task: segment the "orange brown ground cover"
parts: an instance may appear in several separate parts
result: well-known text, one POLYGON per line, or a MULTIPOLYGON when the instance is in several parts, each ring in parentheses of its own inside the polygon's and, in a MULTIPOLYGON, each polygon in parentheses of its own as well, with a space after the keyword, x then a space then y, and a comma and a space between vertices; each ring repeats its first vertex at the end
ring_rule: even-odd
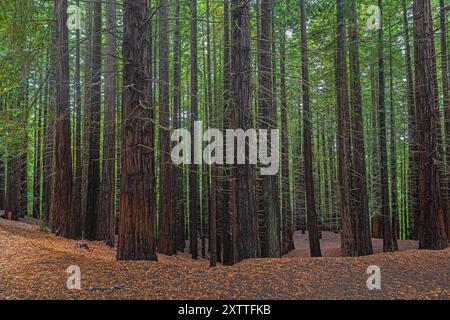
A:
MULTIPOLYGON (((282 259, 264 259, 248 260, 231 267, 220 266, 213 269, 209 268, 207 260, 193 261, 186 254, 170 257, 159 255, 159 262, 115 262, 115 250, 109 248, 100 242, 86 242, 91 250, 77 248, 77 241, 68 240, 40 231, 36 221, 30 220, 16 222, 0 219, 0 299, 259 299, 450 299, 450 249, 442 251, 418 251, 416 241, 400 242, 402 251, 388 254, 380 253, 366 257, 352 258, 339 257, 339 235, 324 232, 322 246, 325 258, 308 258, 307 235, 296 234, 296 244, 298 249, 282 259), (366 270, 369 265, 379 265, 382 273, 382 291, 369 291, 366 286, 367 275, 366 270), (67 290, 66 285, 67 275, 65 271, 69 265, 79 265, 82 273, 82 290, 67 290)), ((380 252, 380 240, 374 240, 375 251, 380 252)))

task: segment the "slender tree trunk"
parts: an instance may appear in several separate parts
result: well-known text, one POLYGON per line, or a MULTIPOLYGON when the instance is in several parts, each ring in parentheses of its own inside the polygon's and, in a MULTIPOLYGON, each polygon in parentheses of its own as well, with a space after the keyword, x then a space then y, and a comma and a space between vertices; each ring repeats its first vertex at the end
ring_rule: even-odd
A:
MULTIPOLYGON (((173 118, 173 126, 174 130, 181 128, 181 58, 182 54, 181 49, 181 28, 180 5, 180 0, 176 0, 175 17, 175 26, 173 58, 174 62, 173 70, 174 74, 174 83, 173 106, 174 113, 173 118)), ((183 165, 179 166, 173 166, 173 183, 172 187, 174 188, 173 207, 173 211, 175 215, 175 233, 176 249, 183 252, 185 248, 185 236, 184 227, 185 223, 184 218, 184 207, 183 190, 184 180, 183 165)))
MULTIPOLYGON (((221 201, 220 185, 221 177, 221 172, 220 167, 216 166, 212 168, 212 177, 214 184, 210 187, 215 190, 212 191, 211 198, 215 198, 216 206, 215 210, 216 228, 215 232, 216 234, 216 248, 217 262, 222 262, 222 243, 223 233, 222 229, 223 224, 221 215, 219 209, 222 204, 221 201)), ((214 97, 213 106, 213 124, 215 128, 220 128, 221 118, 220 120, 219 107, 220 102, 219 99, 219 86, 217 64, 218 66, 217 57, 217 28, 215 22, 215 17, 213 16, 212 24, 213 32, 213 66, 214 88, 213 93, 214 97)))
MULTIPOLYGON (((259 87, 259 127, 262 129, 267 129, 269 133, 278 126, 275 121, 276 117, 273 111, 272 73, 271 48, 271 39, 272 11, 273 9, 271 0, 261 0, 261 20, 259 46, 259 87)), ((265 222, 267 250, 268 257, 276 258, 281 256, 281 249, 280 236, 278 195, 275 176, 271 175, 262 175, 263 207, 265 213, 265 222)), ((269 146, 273 142, 268 139, 269 146)), ((275 152, 271 149, 270 152, 275 152)))
MULTIPOLYGON (((6 184, 5 186, 6 178, 6 163, 3 149, 0 149, 0 211, 5 209, 5 190, 6 184)), ((6 98, 4 101, 2 96, 1 98, 0 96, 0 116, 2 116, 4 111, 6 108, 6 98)))
POLYGON ((419 248, 424 249, 443 249, 448 246, 445 228, 443 198, 440 178, 439 132, 439 110, 437 103, 435 86, 436 66, 434 62, 434 33, 431 17, 431 6, 429 0, 415 0, 413 5, 414 21, 414 42, 415 72, 415 82, 417 141, 419 190, 418 199, 419 205, 418 230, 419 248))
POLYGON ((117 256, 117 260, 157 260, 154 229, 155 219, 155 204, 151 195, 154 178, 154 160, 153 155, 150 151, 154 137, 154 123, 150 121, 152 114, 149 105, 151 96, 148 91, 151 81, 147 76, 150 71, 151 63, 148 58, 151 49, 149 41, 151 19, 148 0, 125 0, 123 6, 124 21, 123 50, 124 67, 123 74, 122 117, 121 191, 120 196, 120 216, 119 236, 117 256))
POLYGON ((93 31, 92 60, 91 89, 90 94, 89 117, 87 121, 89 133, 87 191, 85 224, 84 225, 84 236, 89 240, 99 240, 98 223, 99 220, 98 197, 100 193, 100 120, 101 98, 101 93, 102 45, 102 1, 95 1, 93 7, 93 31))
POLYGON ((355 239, 353 234, 350 208, 349 179, 348 164, 349 158, 347 121, 348 123, 348 104, 346 96, 347 89, 346 80, 345 40, 345 0, 337 0, 337 49, 336 72, 337 105, 338 123, 338 164, 339 174, 338 178, 340 198, 340 208, 342 225, 341 238, 341 248, 343 256, 357 256, 357 249, 355 239))
MULTIPOLYGON (((55 131, 55 98, 54 100, 55 92, 55 69, 52 61, 55 61, 55 53, 52 49, 49 55, 50 73, 47 88, 47 95, 46 108, 44 111, 44 132, 43 177, 42 200, 43 223, 45 226, 49 226, 50 220, 50 205, 52 194, 54 158, 54 151, 55 141, 54 137, 55 131)), ((54 35, 52 35, 52 39, 54 39, 54 35)))
POLYGON ((408 118, 409 151, 408 155, 409 159, 409 195, 410 205, 409 228, 408 237, 411 239, 417 239, 417 233, 418 209, 418 175, 417 152, 416 135, 415 106, 414 87, 412 67, 411 57, 409 28, 408 15, 406 0, 403 0, 403 21, 405 40, 405 55, 407 79, 407 92, 408 112, 409 120, 408 118))
MULTIPOLYGON (((208 221, 209 229, 209 240, 210 262, 210 267, 215 267, 217 263, 217 180, 217 167, 213 164, 211 168, 209 207, 209 217, 208 221)), ((208 92, 208 105, 210 125, 214 128, 217 128, 216 123, 217 111, 215 105, 215 100, 213 103, 212 80, 212 71, 210 33, 211 33, 210 20, 210 0, 206 0, 207 35, 207 70, 208 92)))
POLYGON ((3 157, 3 152, 1 152, 0 155, 0 210, 5 210, 5 180, 6 175, 5 164, 6 164, 3 157))
POLYGON ((357 249, 360 256, 372 254, 373 252, 369 227, 369 213, 366 177, 365 145, 364 136, 362 104, 360 63, 359 56, 359 40, 357 26, 357 12, 355 0, 351 0, 349 11, 350 15, 349 22, 349 42, 351 97, 353 129, 352 131, 353 135, 353 177, 357 208, 357 249))
POLYGON ((72 174, 71 139, 70 112, 70 104, 69 87, 70 83, 69 70, 68 30, 66 25, 67 17, 67 0, 55 0, 56 31, 55 66, 56 98, 56 114, 57 118, 56 122, 55 139, 55 181, 53 185, 53 194, 50 207, 50 212, 52 231, 58 235, 69 238, 75 239, 79 236, 76 233, 74 217, 72 209, 72 174))
POLYGON ((393 247, 396 252, 398 250, 399 228, 399 213, 397 183, 397 158, 396 135, 394 101, 393 67, 392 44, 392 33, 391 26, 389 26, 389 65, 390 107, 390 141, 391 163, 390 161, 391 168, 390 172, 391 176, 391 193, 392 235, 393 247))
POLYGON ((160 0, 159 5, 159 100, 159 109, 160 107, 159 117, 160 171, 159 217, 158 240, 158 252, 168 255, 176 254, 176 251, 173 240, 173 224, 172 203, 171 199, 172 195, 172 182, 171 177, 172 169, 170 157, 170 127, 169 94, 169 61, 168 20, 168 9, 167 0, 160 0))
MULTIPOLYGON (((234 262, 234 247, 232 226, 234 211, 232 211, 234 206, 232 205, 233 197, 231 191, 231 180, 233 172, 229 166, 223 166, 223 179, 222 183, 223 195, 222 201, 223 205, 222 209, 223 223, 223 265, 232 265, 234 262)), ((224 130, 230 128, 232 112, 231 89, 231 66, 230 33, 230 4, 229 0, 224 0, 224 47, 223 70, 223 92, 224 110, 223 114, 224 130)), ((224 151, 227 150, 225 146, 224 151)))
MULTIPOLYGON (((81 133, 81 76, 80 35, 80 30, 76 30, 75 67, 75 78, 74 82, 75 88, 75 158, 73 196, 72 209, 76 225, 75 226, 77 237, 82 237, 82 226, 81 203, 82 164, 82 156, 81 133)), ((79 5, 79 0, 77 0, 77 5, 79 5)))
POLYGON ((282 135, 281 139, 282 147, 281 155, 282 159, 282 205, 283 227, 283 238, 282 253, 285 254, 295 249, 294 241, 293 237, 294 233, 292 222, 292 215, 290 199, 291 194, 289 168, 289 137, 287 108, 286 79, 286 39, 285 35, 286 31, 282 29, 282 39, 280 45, 280 72, 281 94, 281 119, 282 135))
POLYGON ((83 230, 86 231, 86 211, 88 179, 89 159, 89 149, 90 151, 89 141, 91 129, 90 124, 92 85, 92 45, 93 41, 92 38, 93 32, 92 30, 93 0, 86 0, 86 8, 84 50, 84 101, 83 124, 82 149, 82 169, 80 181, 80 186, 75 186, 81 190, 81 195, 75 195, 75 200, 81 198, 80 202, 74 202, 74 206, 80 206, 79 211, 81 215, 82 219, 83 230))
MULTIPOLYGON (((383 238, 383 244, 384 252, 391 252, 394 250, 392 238, 392 229, 389 203, 388 184, 388 167, 387 152, 386 129, 386 120, 385 93, 384 58, 384 34, 383 25, 381 21, 381 28, 379 29, 378 52, 379 64, 378 62, 379 84, 379 116, 380 158, 380 181, 381 203, 382 230, 383 238)), ((382 13, 383 8, 382 0, 377 1, 382 13)))
MULTIPOLYGON (((34 169, 33 188, 33 203, 32 214, 33 218, 39 219, 41 210, 40 204, 41 204, 40 198, 41 174, 41 166, 42 162, 41 153, 41 129, 42 107, 41 105, 42 99, 40 95, 39 100, 39 110, 35 111, 35 117, 36 115, 35 123, 35 154, 34 169)), ((42 81, 42 74, 40 78, 40 84, 42 81)), ((34 109, 38 108, 36 105, 34 109)))
MULTIPOLYGON (((193 259, 198 259, 198 221, 200 206, 199 200, 198 171, 198 166, 195 162, 194 151, 195 140, 192 140, 191 153, 191 159, 192 163, 190 167, 189 189, 190 193, 190 250, 193 259)), ((198 31, 197 20, 197 0, 190 0, 191 20, 190 36, 191 46, 191 107, 191 136, 194 137, 194 124, 198 119, 198 77, 197 36, 198 31)))
POLYGON ((116 152, 115 148, 116 106, 116 69, 116 6, 115 2, 106 2, 106 9, 107 23, 106 44, 105 71, 105 93, 104 112, 103 155, 102 180, 101 193, 97 226, 97 238, 104 241, 110 246, 114 246, 114 238, 115 234, 114 227, 115 207, 114 203, 115 197, 115 158, 116 152))
POLYGON ((302 81, 303 103, 304 149, 303 149, 305 177, 307 208, 307 218, 311 257, 317 257, 321 256, 321 252, 319 238, 319 233, 317 223, 317 215, 316 208, 313 170, 312 139, 312 128, 310 102, 309 89, 309 70, 307 29, 306 20, 306 9, 305 0, 300 0, 301 24, 301 41, 302 63, 302 81))

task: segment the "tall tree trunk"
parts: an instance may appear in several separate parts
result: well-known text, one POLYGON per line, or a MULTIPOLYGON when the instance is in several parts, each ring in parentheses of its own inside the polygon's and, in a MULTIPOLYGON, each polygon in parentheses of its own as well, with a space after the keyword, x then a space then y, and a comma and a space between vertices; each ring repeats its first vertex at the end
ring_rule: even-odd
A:
POLYGON ((289 134, 288 125, 286 83, 286 30, 282 29, 282 39, 280 45, 280 72, 281 94, 281 122, 282 134, 281 139, 282 149, 281 153, 282 161, 282 205, 283 227, 283 236, 282 253, 285 254, 295 249, 294 241, 293 237, 294 233, 292 221, 292 215, 290 199, 291 194, 289 168, 289 134))
POLYGON ((319 238, 319 233, 317 223, 317 216, 315 198, 314 191, 315 193, 313 171, 312 138, 312 128, 309 89, 309 70, 307 29, 306 18, 306 9, 305 0, 300 0, 301 22, 301 41, 302 63, 302 80, 303 102, 304 149, 303 149, 306 191, 307 220, 311 257, 317 257, 321 256, 321 252, 319 238))
POLYGON ((337 105, 338 123, 338 163, 339 174, 338 178, 340 198, 340 208, 342 225, 341 238, 341 248, 343 256, 357 256, 357 249, 352 227, 352 221, 350 209, 350 199, 348 163, 349 159, 347 121, 348 123, 348 109, 346 77, 345 40, 345 0, 337 0, 337 49, 336 72, 337 105))
POLYGON ((169 93, 169 61, 168 20, 168 11, 167 0, 160 0, 159 5, 159 109, 159 132, 160 154, 160 184, 159 207, 158 249, 158 252, 168 255, 176 254, 173 238, 173 224, 172 203, 171 199, 172 195, 172 188, 171 179, 172 167, 170 157, 170 126, 169 93))
POLYGON ((373 253, 369 227, 369 213, 366 177, 365 145, 364 136, 362 104, 360 63, 359 56, 359 40, 357 26, 357 12, 355 0, 350 0, 349 16, 349 44, 351 91, 352 119, 353 123, 352 134, 353 132, 353 180, 354 184, 357 208, 357 236, 356 234, 358 255, 368 255, 373 253))
MULTIPOLYGON (((42 162, 41 153, 41 129, 42 107, 42 94, 39 97, 39 105, 35 107, 35 131, 34 129, 35 140, 34 147, 35 145, 34 155, 35 153, 34 164, 33 192, 33 203, 32 214, 33 218, 39 219, 41 210, 40 192, 41 180, 41 166, 42 162)), ((42 74, 41 74, 39 83, 42 83, 42 74)))
POLYGON ((450 91, 449 78, 448 52, 447 41, 448 33, 447 29, 446 12, 448 9, 448 4, 446 10, 444 0, 440 0, 440 38, 441 48, 442 80, 443 102, 445 125, 445 140, 446 146, 445 151, 446 165, 445 176, 444 197, 445 208, 447 212, 446 218, 447 228, 447 238, 450 238, 450 96, 449 89, 450 91))
POLYGON ((405 55, 407 78, 407 92, 408 114, 409 151, 408 155, 409 161, 409 194, 410 208, 409 227, 408 238, 413 239, 417 239, 418 204, 418 170, 417 155, 416 132, 416 123, 415 119, 416 115, 415 104, 414 87, 411 56, 409 27, 407 6, 406 4, 406 0, 403 0, 403 21, 405 40, 405 55))
MULTIPOLYGON (((181 28, 180 5, 180 0, 176 0, 175 17, 175 26, 173 58, 174 62, 173 70, 174 74, 174 83, 173 106, 174 113, 173 118, 173 126, 174 130, 181 128, 181 58, 182 54, 181 49, 181 28)), ((183 252, 185 248, 185 227, 183 190, 184 180, 183 165, 179 166, 173 166, 173 182, 172 187, 174 188, 173 205, 173 211, 175 215, 175 233, 176 249, 183 252)))
POLYGON ((98 233, 98 216, 99 212, 98 207, 98 197, 100 193, 100 122, 101 96, 101 86, 102 50, 102 1, 95 1, 93 7, 93 31, 92 36, 93 40, 92 49, 92 66, 90 98, 90 102, 87 121, 88 127, 86 128, 89 132, 88 159, 87 193, 84 231, 85 238, 89 240, 99 240, 98 233))
POLYGON ((92 92, 92 42, 93 44, 92 36, 93 32, 92 30, 93 0, 86 0, 85 35, 84 44, 85 42, 84 51, 84 101, 83 124, 82 149, 82 169, 80 181, 80 186, 75 186, 81 190, 81 195, 75 195, 75 199, 79 200, 81 197, 81 202, 74 202, 74 206, 81 206, 78 209, 82 218, 83 231, 86 227, 86 211, 88 179, 89 159, 89 141, 91 128, 90 127, 91 100, 92 92))
POLYGON ((107 31, 106 36, 105 78, 104 126, 103 141, 103 160, 102 173, 101 200, 99 207, 97 237, 98 239, 103 240, 110 246, 114 246, 114 238, 115 234, 114 227, 115 207, 114 203, 115 197, 115 158, 116 152, 115 148, 116 106, 116 69, 116 6, 115 2, 106 2, 107 31))
POLYGON ((152 81, 148 78, 152 62, 148 59, 151 48, 149 41, 151 19, 148 0, 125 0, 123 6, 124 21, 123 52, 124 65, 123 76, 122 109, 122 136, 120 210, 120 218, 119 237, 117 255, 117 260, 157 260, 154 229, 155 219, 155 204, 151 195, 154 178, 154 160, 153 155, 150 151, 154 137, 154 124, 151 120, 152 113, 149 107, 150 97, 148 90, 152 81))
MULTIPOLYGON (((55 149, 55 97, 55 69, 52 61, 55 61, 55 50, 51 50, 51 54, 48 55, 50 67, 49 78, 46 91, 47 91, 46 107, 44 111, 44 133, 43 176, 42 199, 42 206, 43 224, 46 226, 50 226, 50 205, 52 194, 54 176, 53 173, 55 149)), ((52 40, 54 41, 54 35, 52 35, 52 40)))
MULTIPOLYGON (((223 225, 222 216, 220 213, 219 209, 222 204, 221 202, 220 181, 221 183, 221 168, 217 166, 212 168, 212 179, 214 179, 214 185, 210 186, 215 189, 214 194, 211 195, 211 199, 215 197, 216 205, 215 211, 216 219, 216 242, 217 258, 217 262, 222 262, 222 253, 223 225)), ((213 32, 213 66, 214 88, 213 93, 214 97, 213 108, 213 124, 215 128, 220 128, 221 120, 219 112, 219 106, 220 102, 219 95, 219 82, 217 54, 217 28, 215 22, 215 17, 213 16, 212 24, 213 32)))
MULTIPOLYGON (((72 209, 76 225, 75 228, 78 238, 82 236, 82 227, 81 204, 81 199, 82 159, 81 130, 81 76, 80 35, 80 30, 76 29, 75 68, 75 77, 74 81, 75 89, 75 168, 74 177, 72 209)), ((79 5, 79 0, 77 0, 77 5, 79 5)))
MULTIPOLYGON (((0 211, 5 209, 5 197, 6 167, 5 155, 4 150, 0 148, 0 211)), ((2 116, 4 111, 6 108, 6 98, 4 101, 2 96, 1 98, 0 96, 0 116, 2 116)))
MULTIPOLYGON (((273 89, 272 75, 271 46, 271 36, 272 14, 273 7, 271 0, 261 0, 261 20, 259 46, 259 104, 258 108, 259 112, 258 120, 260 129, 267 129, 269 133, 277 127, 276 121, 276 117, 273 106, 272 87, 273 89)), ((262 175, 263 206, 265 213, 265 222, 267 250, 268 257, 276 258, 281 256, 280 230, 279 221, 279 195, 277 191, 276 180, 276 176, 272 175, 262 175)), ((273 142, 268 139, 269 146, 273 142)), ((239 104, 234 107, 241 106, 239 104)), ((270 152, 275 152, 271 149, 270 152)))
POLYGON ((392 235, 393 247, 396 252, 398 250, 399 228, 399 213, 397 185, 397 159, 396 136, 394 101, 393 67, 392 44, 392 28, 390 24, 389 29, 389 64, 390 108, 390 144, 391 160, 390 164, 391 168, 390 172, 391 176, 391 193, 392 235))
POLYGON ((71 139, 70 114, 70 104, 69 87, 70 83, 69 70, 68 30, 66 25, 67 17, 67 0, 55 0, 56 34, 55 62, 56 102, 56 114, 57 118, 56 122, 55 139, 55 181, 53 185, 53 194, 50 207, 50 212, 52 231, 58 235, 73 239, 77 239, 74 217, 72 209, 72 174, 71 139))
MULTIPOLYGON (((190 0, 191 20, 190 32, 191 52, 190 51, 191 57, 191 93, 190 91, 191 99, 191 136, 194 137, 194 124, 198 119, 198 76, 197 35, 198 31, 197 20, 197 0, 190 0)), ((193 259, 198 259, 198 220, 200 208, 199 197, 198 170, 198 166, 195 162, 194 151, 195 142, 192 138, 191 155, 191 159, 192 163, 189 178, 190 202, 190 250, 193 259)))
MULTIPOLYGON (((217 263, 217 181, 216 183, 217 175, 217 168, 214 163, 211 168, 210 188, 209 190, 210 194, 209 201, 209 217, 208 221, 209 229, 209 240, 210 262, 210 267, 215 267, 217 263)), ((210 0, 206 0, 207 35, 207 71, 208 93, 208 104, 207 104, 209 112, 209 125, 214 128, 217 128, 216 123, 217 111, 215 105, 215 100, 213 103, 212 80, 212 71, 210 33, 211 33, 210 20, 210 0)))
POLYGON ((414 23, 415 83, 417 140, 419 191, 418 197, 419 207, 418 230, 419 248, 424 249, 443 249, 448 246, 445 228, 443 198, 440 178, 439 132, 439 110, 437 103, 435 86, 436 66, 434 62, 434 33, 431 17, 431 5, 429 0, 415 0, 413 5, 414 23))
MULTIPOLYGON (((386 121, 385 93, 384 58, 384 35, 383 24, 381 21, 381 28, 379 29, 378 50, 378 57, 379 61, 378 65, 379 81, 379 116, 380 158, 380 181, 381 203, 382 230, 383 238, 383 246, 384 252, 390 252, 394 251, 392 236, 392 229, 389 203, 388 184, 388 163, 387 154, 386 121)), ((378 0, 378 5, 382 12, 383 8, 383 4, 382 0, 378 0)))
MULTIPOLYGON (((223 265, 232 265, 234 262, 234 248, 232 224, 234 212, 232 210, 234 206, 230 202, 234 200, 231 193, 231 182, 232 172, 231 168, 225 165, 222 170, 223 174, 222 188, 223 192, 222 202, 223 230, 223 265)), ((224 35, 223 78, 223 103, 224 101, 223 122, 224 130, 230 128, 232 112, 231 89, 231 66, 230 33, 230 4, 229 0, 224 0, 224 35)), ((225 146, 224 151, 227 150, 225 146)))
MULTIPOLYGON (((245 131, 252 127, 251 75, 251 64, 250 49, 251 45, 250 28, 250 12, 249 8, 250 4, 247 0, 232 0, 232 46, 231 50, 232 76, 232 94, 234 115, 232 117, 234 121, 233 125, 234 129, 241 129, 245 131)), ((255 166, 249 163, 249 145, 247 141, 245 146, 246 164, 235 164, 233 177, 235 178, 232 183, 232 191, 237 211, 236 222, 237 220, 237 246, 236 255, 238 261, 251 258, 256 258, 258 254, 257 211, 255 185, 256 185, 255 172, 255 166)), ((234 149, 236 156, 236 149, 234 149)))

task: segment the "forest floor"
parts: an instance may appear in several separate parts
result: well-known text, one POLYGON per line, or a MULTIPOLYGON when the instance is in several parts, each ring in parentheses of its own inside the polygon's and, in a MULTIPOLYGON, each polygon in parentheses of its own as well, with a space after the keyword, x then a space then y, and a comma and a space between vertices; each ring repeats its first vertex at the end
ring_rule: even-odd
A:
POLYGON ((339 257, 339 234, 323 232, 322 249, 325 258, 309 258, 307 235, 296 233, 296 245, 299 249, 280 259, 262 259, 248 260, 231 267, 220 266, 216 268, 209 268, 206 260, 193 261, 184 254, 170 257, 159 255, 159 262, 119 262, 115 260, 115 249, 110 249, 101 242, 82 241, 88 245, 89 250, 77 247, 77 241, 64 239, 39 230, 39 222, 29 219, 19 222, 0 219, 0 299, 254 299, 258 300, 273 299, 450 299, 450 249, 442 251, 419 251, 415 241, 400 241, 400 251, 393 253, 381 253, 382 240, 373 239, 376 254, 367 257, 349 258, 339 257), (69 265, 78 265, 81 269, 82 290, 67 290, 66 283, 68 277, 66 270, 69 265), (382 290, 367 290, 366 282, 369 276, 366 272, 370 265, 378 265, 381 269, 382 290))

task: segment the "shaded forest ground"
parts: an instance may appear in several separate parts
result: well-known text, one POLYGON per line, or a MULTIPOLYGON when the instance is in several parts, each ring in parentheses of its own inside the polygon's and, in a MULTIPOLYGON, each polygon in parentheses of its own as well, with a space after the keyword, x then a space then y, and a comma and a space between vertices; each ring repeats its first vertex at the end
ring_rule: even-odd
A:
MULTIPOLYGON (((77 241, 68 240, 40 231, 37 221, 28 219, 21 222, 16 222, 0 219, 0 299, 450 299, 450 249, 438 252, 416 250, 417 243, 413 241, 400 241, 402 251, 388 254, 380 253, 367 257, 351 258, 339 258, 339 235, 325 232, 321 243, 325 258, 308 258, 307 235, 296 233, 296 244, 299 249, 282 259, 260 259, 245 261, 234 266, 209 269, 207 260, 193 261, 186 254, 170 257, 159 255, 159 262, 115 262, 115 249, 111 249, 100 242, 87 242, 89 250, 77 248, 77 241), (367 277, 366 270, 369 265, 377 265, 381 268, 382 291, 369 291, 366 286, 367 277), (67 275, 65 271, 69 265, 79 265, 82 273, 82 290, 70 290, 66 288, 67 275)), ((382 240, 374 239, 375 252, 381 252, 382 240)))

